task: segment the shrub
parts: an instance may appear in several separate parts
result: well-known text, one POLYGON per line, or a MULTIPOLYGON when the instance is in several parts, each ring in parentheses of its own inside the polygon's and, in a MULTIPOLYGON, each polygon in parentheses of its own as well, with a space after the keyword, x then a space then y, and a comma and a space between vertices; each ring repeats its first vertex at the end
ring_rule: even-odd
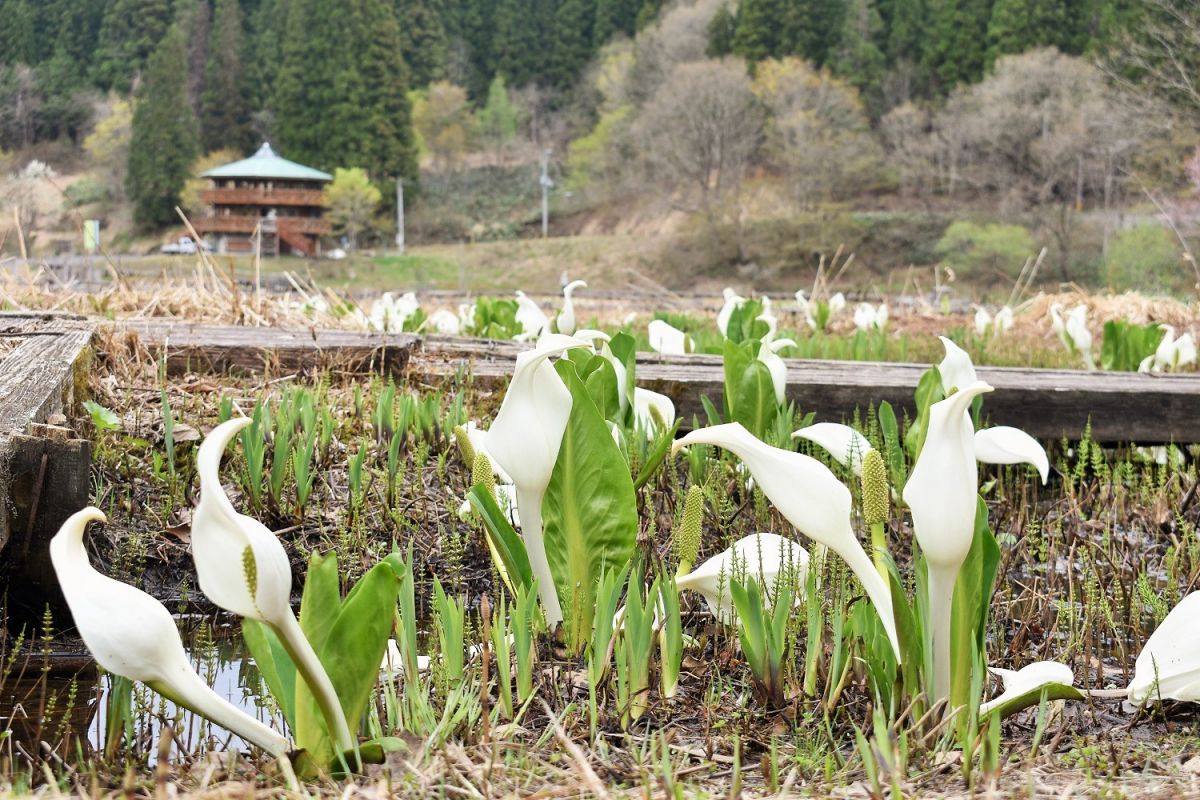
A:
POLYGON ((1118 231, 1110 240, 1104 262, 1106 281, 1114 291, 1134 290, 1149 291, 1185 291, 1192 282, 1192 276, 1181 259, 1179 244, 1167 228, 1152 224, 1135 226, 1118 231))
POLYGON ((967 221, 956 221, 949 226, 934 249, 944 265, 951 267, 962 278, 969 278, 982 284, 1015 281, 1026 259, 1036 254, 1033 236, 1026 228, 1018 225, 994 224, 978 224, 967 221))

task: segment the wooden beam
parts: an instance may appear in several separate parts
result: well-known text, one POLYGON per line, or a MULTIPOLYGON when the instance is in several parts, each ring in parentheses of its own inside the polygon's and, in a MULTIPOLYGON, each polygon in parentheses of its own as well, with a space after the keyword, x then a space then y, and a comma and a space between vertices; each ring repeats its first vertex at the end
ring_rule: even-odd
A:
MULTIPOLYGON (((170 365, 187 359, 194 369, 208 365, 259 370, 273 359, 283 368, 296 369, 325 365, 346 372, 382 372, 426 380, 444 378, 466 369, 483 385, 502 385, 511 374, 516 355, 528 346, 512 342, 437 336, 389 335, 341 331, 280 331, 275 329, 174 325, 157 322, 115 323, 115 327, 138 332, 143 344, 157 352, 165 347, 170 365)), ((1157 375, 1020 368, 980 367, 977 374, 996 388, 985 400, 984 409, 988 424, 1014 425, 1041 439, 1078 438, 1090 421, 1094 439, 1106 442, 1200 442, 1200 374, 1157 375)), ((884 400, 912 414, 912 393, 926 365, 788 359, 788 396, 804 411, 815 411, 819 420, 841 421, 884 400)), ((720 356, 700 355, 668 357, 646 352, 638 355, 637 383, 670 396, 686 422, 705 415, 699 398, 707 394, 720 409, 723 386, 723 366, 720 356)))

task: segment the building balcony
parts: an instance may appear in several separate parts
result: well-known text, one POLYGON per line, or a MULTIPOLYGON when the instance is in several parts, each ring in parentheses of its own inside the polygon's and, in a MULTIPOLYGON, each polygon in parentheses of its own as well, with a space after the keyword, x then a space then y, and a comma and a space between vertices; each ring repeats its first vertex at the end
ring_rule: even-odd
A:
MULTIPOLYGON (((267 218, 252 216, 217 215, 197 218, 191 221, 199 234, 220 233, 228 233, 252 235, 260 223, 267 218)), ((328 235, 331 229, 329 221, 319 217, 279 217, 273 220, 279 232, 319 236, 328 235)))
POLYGON ((295 206, 318 207, 322 206, 322 192, 318 190, 303 189, 263 188, 209 188, 201 191, 200 196, 205 203, 214 206, 295 206))

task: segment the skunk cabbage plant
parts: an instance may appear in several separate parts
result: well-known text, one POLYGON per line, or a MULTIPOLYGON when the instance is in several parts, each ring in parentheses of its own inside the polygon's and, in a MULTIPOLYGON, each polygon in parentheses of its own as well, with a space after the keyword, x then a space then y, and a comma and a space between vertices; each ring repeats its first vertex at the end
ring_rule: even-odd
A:
POLYGON ((851 426, 829 422, 823 422, 810 425, 793 432, 792 438, 810 441, 825 449, 836 462, 851 469, 855 475, 861 475, 863 457, 872 448, 865 436, 851 426))
POLYGON ((1141 704, 1166 699, 1200 703, 1200 637, 1196 634, 1200 623, 1200 590, 1184 597, 1153 633, 1136 659, 1134 675, 1128 687, 1128 697, 1130 701, 1141 704))
POLYGON ((279 758, 292 750, 288 740, 215 693, 192 668, 173 618, 161 603, 140 590, 102 575, 92 567, 82 539, 89 522, 106 522, 105 514, 90 506, 70 516, 51 541, 50 552, 53 567, 81 637, 101 667, 111 673, 142 682, 179 705, 205 717, 279 758))
POLYGON ((744 584, 756 580, 764 586, 770 598, 774 597, 781 578, 793 579, 796 585, 802 585, 808 567, 809 555, 802 546, 774 533, 754 533, 742 538, 717 555, 710 558, 693 570, 676 578, 676 589, 696 591, 704 598, 712 614, 727 625, 731 620, 731 604, 730 581, 735 578, 744 584))
POLYGON ((1048 457, 1041 444, 1028 434, 1017 428, 1006 426, 995 426, 976 431, 974 435, 974 448, 977 461, 992 464, 1010 464, 1025 463, 1033 465, 1038 471, 1043 485, 1048 481, 1049 467, 1048 457))
POLYGON ((928 564, 929 617, 931 624, 933 663, 933 697, 935 701, 948 697, 950 689, 950 647, 952 599, 958 574, 971 548, 975 529, 978 477, 972 425, 967 409, 974 398, 993 389, 988 384, 978 381, 960 389, 951 396, 930 406, 926 439, 902 493, 912 515, 915 535, 928 564))
POLYGON ((1003 692, 979 706, 980 718, 992 713, 999 713, 1001 718, 1021 709, 1037 703, 1043 698, 1050 699, 1083 699, 1083 694, 1073 687, 1073 672, 1067 665, 1050 661, 1033 662, 1017 671, 998 668, 988 668, 991 673, 1001 678, 1003 685, 1003 692))
POLYGON ((693 351, 694 345, 690 337, 685 333, 662 320, 653 320, 648 323, 649 346, 654 351, 664 355, 682 355, 693 351))
POLYGON ((514 338, 519 341, 526 341, 540 337, 544 331, 549 329, 550 321, 539 305, 530 299, 523 291, 519 290, 516 293, 518 308, 515 319, 523 331, 514 338))
POLYGON ((735 310, 746 302, 746 299, 740 296, 730 287, 726 287, 723 291, 724 301, 722 307, 719 311, 716 320, 717 326, 722 336, 727 336, 728 326, 731 318, 735 310))
POLYGON ((518 509, 522 525, 522 535, 534 577, 538 582, 547 623, 552 627, 562 621, 562 613, 545 553, 542 525, 542 502, 555 465, 572 406, 571 394, 548 359, 571 348, 589 346, 586 342, 559 334, 550 334, 543 337, 537 347, 518 355, 513 376, 498 413, 487 435, 488 452, 497 465, 507 473, 516 487, 518 509))
POLYGON ((557 332, 566 335, 573 335, 576 330, 576 318, 572 295, 577 288, 587 288, 587 283, 579 279, 566 284, 563 289, 563 306, 556 319, 557 332))
POLYGON ((740 423, 730 423, 693 431, 675 442, 673 452, 684 446, 696 444, 708 444, 725 448, 741 459, 764 494, 797 529, 813 540, 830 548, 840 555, 862 584, 875 607, 898 659, 903 659, 898 642, 890 590, 855 535, 850 520, 852 501, 850 491, 820 462, 806 455, 769 446, 753 436, 740 423))
POLYGON ((285 550, 277 537, 258 521, 235 511, 220 482, 219 469, 221 458, 228 444, 237 433, 252 423, 252 418, 235 418, 219 425, 202 442, 197 457, 197 470, 200 480, 200 499, 193 513, 191 544, 201 590, 214 604, 241 617, 265 623, 275 632, 318 702, 336 744, 342 753, 351 751, 356 745, 330 679, 308 639, 304 635, 290 605, 291 587, 291 565, 285 550))

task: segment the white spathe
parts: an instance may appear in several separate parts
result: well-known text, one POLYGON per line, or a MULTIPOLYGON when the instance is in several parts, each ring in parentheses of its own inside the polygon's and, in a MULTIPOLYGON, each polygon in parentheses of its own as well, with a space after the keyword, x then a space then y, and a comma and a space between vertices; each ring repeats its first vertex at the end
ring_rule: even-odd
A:
POLYGON ((549 319, 537 303, 532 300, 521 290, 515 291, 518 307, 515 319, 522 328, 521 333, 514 337, 517 341, 526 341, 540 337, 544 331, 548 329, 550 324, 549 319))
POLYGON ((954 391, 975 383, 977 379, 976 372, 969 354, 946 336, 939 336, 946 352, 945 356, 938 366, 944 392, 947 397, 954 391))
POLYGON ((847 304, 844 294, 842 292, 838 292, 830 297, 828 305, 831 316, 839 314, 840 312, 844 310, 847 304))
POLYGON ((1185 596, 1167 616, 1151 636, 1136 659, 1134 674, 1128 688, 1128 699, 1138 704, 1166 699, 1200 703, 1200 634, 1200 590, 1185 596))
POLYGON ((640 387, 634 387, 634 413, 636 426, 645 432, 647 438, 652 438, 659 430, 659 423, 655 418, 655 412, 660 417, 667 428, 674 424, 676 415, 675 405, 671 399, 665 395, 640 387))
POLYGON ((717 315, 716 324, 723 337, 727 335, 728 324, 733 313, 736 309, 746 302, 746 299, 740 296, 730 287, 727 287, 723 290, 724 302, 717 315))
POLYGON ((1197 357, 1196 345, 1190 333, 1186 333, 1177 339, 1175 328, 1169 325, 1163 325, 1164 335, 1153 355, 1153 370, 1158 371, 1163 369, 1174 371, 1195 362, 1197 357))
POLYGON ((817 326, 817 322, 812 313, 811 303, 808 299, 804 290, 796 290, 795 295, 798 311, 804 316, 806 323, 810 329, 816 330, 817 326))
POLYGON ((977 335, 983 336, 989 333, 992 325, 993 320, 991 315, 984 306, 979 306, 974 317, 974 324, 977 335))
POLYGON ((448 335, 458 335, 461 330, 462 324, 458 315, 446 309, 439 309, 430 315, 427 321, 428 325, 439 334, 448 335))
POLYGON ((653 320, 648 323, 649 346, 656 352, 666 355, 682 355, 693 351, 693 343, 689 336, 682 331, 661 320, 653 320))
POLYGON ((548 359, 574 347, 590 347, 587 342, 560 334, 547 334, 541 338, 537 347, 519 354, 511 382, 487 437, 488 455, 510 476, 516 487, 518 509, 523 524, 522 533, 533 573, 539 584, 539 592, 547 622, 552 628, 562 621, 561 608, 545 552, 541 512, 544 495, 552 474, 572 406, 572 395, 548 359))
POLYGON ((956 578, 972 544, 977 504, 978 475, 973 437, 974 431, 967 409, 975 397, 993 389, 988 384, 978 381, 960 389, 949 397, 930 406, 926 439, 901 495, 911 511, 915 535, 929 566, 928 588, 934 668, 934 702, 948 697, 950 678, 950 631, 952 598, 956 578))
POLYGON ((1087 324, 1087 316, 1088 310, 1086 304, 1080 304, 1071 309, 1065 321, 1062 316, 1063 305, 1055 302, 1050 309, 1052 328, 1069 352, 1080 354, 1088 370, 1095 370, 1095 365, 1091 354, 1092 342, 1092 336, 1087 324))
POLYGON ((993 320, 993 331, 999 333, 1004 333, 1009 331, 1013 327, 1014 321, 1014 314, 1012 308, 1006 305, 998 311, 993 320))
POLYGON ((777 404, 782 405, 786 399, 787 367, 782 358, 778 355, 778 351, 788 347, 796 347, 796 342, 791 339, 769 340, 765 338, 760 345, 757 358, 766 366, 771 376, 774 393, 777 404))
POLYGON ((696 591, 704 597, 711 613, 722 622, 728 624, 731 620, 730 579, 735 578, 744 584, 749 580, 758 580, 765 587, 770 598, 774 597, 780 578, 791 575, 798 586, 804 582, 809 560, 808 552, 800 545, 774 533, 753 533, 739 540, 719 554, 710 558, 689 573, 676 578, 676 589, 696 591))
POLYGON ((978 716, 983 717, 1006 702, 1051 685, 1073 686, 1074 677, 1070 667, 1061 663, 1049 661, 1033 662, 1017 671, 999 668, 988 668, 991 673, 1001 678, 1003 685, 1003 692, 980 706, 978 716))
POLYGON ((587 288, 587 283, 581 280, 576 280, 565 285, 563 289, 563 306, 556 320, 557 331, 562 334, 573 335, 576 329, 576 318, 572 296, 574 291, 579 288, 587 288))
POLYGON ((885 329, 888 321, 889 313, 887 303, 882 303, 877 307, 869 303, 863 302, 857 305, 854 312, 854 322, 856 329, 863 332, 880 331, 885 329))
POLYGON ((1038 471, 1043 485, 1048 481, 1049 464, 1046 452, 1038 441, 1022 430, 1008 426, 996 426, 976 431, 974 435, 974 448, 977 461, 990 464, 1013 464, 1024 463, 1033 465, 1038 471))
POLYGON ((318 657, 302 631, 290 605, 292 567, 280 540, 259 521, 235 511, 220 481, 219 470, 222 455, 232 438, 252 423, 251 418, 233 418, 217 427, 201 442, 197 456, 197 471, 200 481, 200 499, 192 513, 191 546, 201 590, 216 605, 239 616, 260 621, 272 628, 279 637, 317 701, 329 726, 332 739, 342 752, 350 752, 356 745, 332 684, 318 657))
POLYGON ((368 320, 368 326, 378 331, 394 333, 402 331, 406 322, 419 308, 419 303, 414 293, 410 292, 405 293, 398 298, 391 292, 386 292, 373 303, 368 320))
POLYGON ((739 423, 730 423, 693 431, 675 442, 672 451, 688 445, 707 444, 725 448, 738 457, 749 470, 757 485, 789 522, 805 535, 837 552, 856 575, 874 604, 898 658, 902 660, 896 632, 890 589, 878 572, 855 535, 850 520, 852 501, 850 492, 825 465, 806 455, 769 446, 753 436, 739 423))
POLYGON ((91 565, 83 540, 88 522, 106 522, 105 516, 99 509, 88 507, 70 516, 50 542, 50 556, 58 580, 80 635, 100 666, 109 672, 145 683, 167 697, 255 744, 277 757, 285 756, 292 748, 284 737, 234 706, 211 689, 194 670, 185 651, 175 622, 165 607, 147 593, 98 573, 91 565))
POLYGON ((830 422, 820 422, 792 432, 792 438, 803 439, 816 443, 828 452, 832 458, 840 464, 849 468, 857 475, 861 475, 862 458, 872 448, 865 436, 851 426, 830 422))

